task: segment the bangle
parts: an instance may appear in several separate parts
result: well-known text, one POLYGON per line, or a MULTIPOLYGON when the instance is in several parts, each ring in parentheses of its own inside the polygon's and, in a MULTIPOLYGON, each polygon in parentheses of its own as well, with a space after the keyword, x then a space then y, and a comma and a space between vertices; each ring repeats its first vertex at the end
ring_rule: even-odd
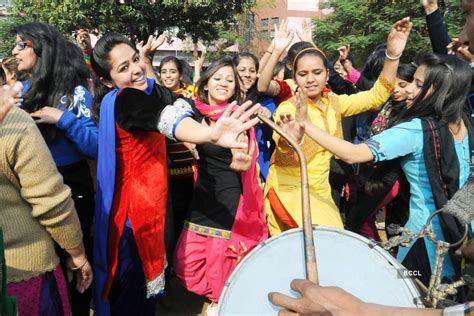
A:
POLYGON ((82 269, 86 264, 88 261, 87 256, 86 256, 84 261, 81 265, 77 267, 71 268, 72 271, 82 270, 82 269))
POLYGON ((395 57, 392 57, 388 55, 387 49, 386 48, 385 53, 386 58, 392 61, 394 61, 399 60, 402 55, 402 53, 399 55, 395 57))
POLYGON ((272 54, 273 52, 267 50, 266 53, 272 54))

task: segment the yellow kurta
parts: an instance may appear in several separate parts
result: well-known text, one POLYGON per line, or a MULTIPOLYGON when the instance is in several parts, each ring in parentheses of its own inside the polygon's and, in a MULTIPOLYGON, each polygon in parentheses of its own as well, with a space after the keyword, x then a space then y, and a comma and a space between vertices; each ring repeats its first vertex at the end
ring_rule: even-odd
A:
MULTIPOLYGON (((380 77, 371 90, 349 95, 324 94, 320 101, 325 105, 315 104, 309 100, 308 115, 313 124, 342 139, 341 117, 354 115, 375 109, 385 103, 390 96, 393 86, 384 79, 380 77)), ((281 222, 271 208, 267 194, 271 187, 299 227, 302 227, 300 170, 296 155, 292 152, 286 152, 277 144, 272 160, 264 191, 266 212, 270 235, 275 235, 285 230, 286 225, 281 222)), ((329 180, 330 159, 334 156, 305 135, 302 147, 306 157, 309 176, 310 199, 313 224, 339 228, 343 228, 343 224, 338 210, 331 196, 331 191, 329 180)), ((291 113, 294 117, 296 109, 291 99, 280 104, 273 116, 277 119, 284 113, 291 113)), ((275 143, 279 143, 279 135, 274 132, 275 143)))

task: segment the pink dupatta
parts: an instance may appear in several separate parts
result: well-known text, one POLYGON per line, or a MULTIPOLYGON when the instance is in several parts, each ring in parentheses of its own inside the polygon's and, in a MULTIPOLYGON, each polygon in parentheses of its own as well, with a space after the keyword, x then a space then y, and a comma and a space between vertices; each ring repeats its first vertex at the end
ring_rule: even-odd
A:
MULTIPOLYGON (((229 242, 229 246, 226 251, 226 255, 237 259, 241 259, 256 246, 262 241, 268 238, 268 232, 265 217, 263 198, 263 193, 257 179, 258 175, 256 166, 258 153, 254 152, 249 170, 241 172, 242 186, 242 190, 229 242), (232 246, 236 251, 232 250, 232 246)), ((195 99, 195 104, 200 113, 214 121, 218 120, 222 113, 227 109, 228 105, 216 106, 212 106, 195 99)), ((249 144, 256 141, 254 128, 248 130, 249 144)))

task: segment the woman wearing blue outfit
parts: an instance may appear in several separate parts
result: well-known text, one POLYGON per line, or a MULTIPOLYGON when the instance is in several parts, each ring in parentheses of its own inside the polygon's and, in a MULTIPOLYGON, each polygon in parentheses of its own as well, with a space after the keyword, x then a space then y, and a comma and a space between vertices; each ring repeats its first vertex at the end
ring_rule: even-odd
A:
MULTIPOLYGON (((258 78, 257 73, 259 67, 259 62, 256 56, 248 52, 242 52, 233 56, 232 61, 239 75, 241 81, 240 84, 244 100, 247 101, 258 102, 261 106, 259 112, 264 115, 272 118, 273 113, 276 109, 276 105, 273 98, 264 95, 259 93, 257 87, 258 78)), ((273 133, 272 129, 260 122, 255 128, 256 138, 258 149, 258 163, 260 171, 260 180, 264 186, 270 165, 270 159, 275 147, 274 141, 272 137, 273 133)))
MULTIPOLYGON (((283 117, 282 122, 286 128, 305 128, 305 133, 329 151, 349 163, 375 162, 400 158, 402 168, 410 184, 410 215, 405 227, 413 232, 419 231, 433 212, 442 207, 467 180, 473 144, 472 128, 465 112, 465 100, 471 81, 471 70, 468 64, 457 57, 429 54, 420 57, 417 62, 418 66, 413 81, 407 89, 408 94, 407 107, 396 124, 361 144, 353 144, 332 136, 310 123, 306 118, 306 96, 301 91, 298 115, 298 123, 291 118, 283 117)), ((426 238, 421 238, 412 242, 408 248, 400 247, 397 258, 408 269, 421 271, 421 282, 428 284, 435 262, 435 244, 426 238)), ((453 217, 441 216, 435 218, 432 223, 437 238, 450 242, 456 242, 464 230, 453 217)), ((453 281, 460 275, 460 263, 451 253, 445 258, 442 276, 453 281)), ((402 56, 386 56, 390 60, 397 60, 402 56)), ((408 27, 402 23, 398 27, 408 27)))
MULTIPOLYGON (((98 144, 98 130, 91 117, 92 96, 86 88, 89 74, 80 49, 74 44, 68 41, 54 27, 40 23, 28 23, 16 27, 14 30, 17 35, 13 55, 16 59, 18 64, 18 71, 26 73, 29 79, 23 83, 24 87, 22 95, 23 103, 21 107, 35 119, 42 134, 47 143, 57 167, 64 179, 65 184, 71 188, 72 194, 82 227, 86 252, 90 253, 92 245, 91 230, 94 207, 94 187, 87 159, 97 160, 98 144)), ((90 289, 83 294, 78 293, 73 286, 70 286, 72 315, 89 315, 89 309, 91 296, 90 289)), ((65 264, 65 258, 60 251, 61 263, 65 264)))

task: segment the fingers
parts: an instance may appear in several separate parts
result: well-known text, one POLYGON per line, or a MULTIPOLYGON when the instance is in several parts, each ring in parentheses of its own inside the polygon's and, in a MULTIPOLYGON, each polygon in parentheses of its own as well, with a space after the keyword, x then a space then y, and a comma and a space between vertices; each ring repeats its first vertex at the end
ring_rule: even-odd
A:
POLYGON ((151 46, 152 43, 154 39, 153 35, 150 35, 148 38, 145 46, 151 46))
POLYGON ((283 19, 281 22, 277 31, 280 32, 286 32, 286 19, 283 19))
POLYGON ((285 124, 294 120, 293 116, 291 115, 293 114, 287 113, 281 113, 280 116, 280 122, 283 124, 285 124))
POLYGON ((258 118, 254 118, 246 122, 242 125, 242 131, 243 131, 247 130, 260 123, 260 120, 258 118))
MULTIPOLYGON (((237 104, 237 103, 238 102, 234 101, 230 103, 222 114, 221 117, 229 117, 235 113, 232 112, 234 108, 237 104)), ((244 108, 246 106, 248 106, 247 102, 243 104, 239 107, 244 108)), ((237 110, 239 110, 238 108, 237 110)), ((234 112, 236 112, 235 110, 234 112)))
MULTIPOLYGON (((249 104, 245 104, 248 102, 246 102, 242 105, 245 105, 245 108, 243 108, 244 112, 243 113, 239 113, 240 117, 238 117, 238 121, 241 123, 243 123, 247 121, 250 117, 251 116, 256 113, 259 108, 260 108, 260 104, 258 103, 254 105, 249 109, 246 109, 252 105, 253 104, 249 101, 248 100, 249 104)), ((238 110, 234 112, 234 113, 238 111, 238 110)), ((258 123, 258 119, 257 117, 257 121, 258 123)))
POLYGON ((292 312, 288 310, 280 310, 278 314, 278 316, 296 316, 300 315, 300 314, 292 312))
POLYGON ((247 252, 248 249, 243 241, 240 241, 239 244, 241 248, 241 252, 243 253, 247 252))
POLYGON ((43 113, 41 109, 39 110, 34 112, 29 115, 34 119, 37 124, 39 123, 43 123, 43 113))
POLYGON ((228 244, 228 249, 229 249, 234 252, 237 253, 237 251, 235 247, 231 244, 229 246, 228 244))
POLYGON ((298 312, 299 300, 283 294, 274 292, 272 292, 268 294, 268 298, 271 303, 277 306, 283 307, 283 308, 294 311, 298 312))
POLYGON ((287 33, 288 27, 289 20, 287 19, 285 19, 283 23, 283 30, 285 33, 286 31, 287 33))
POLYGON ((310 281, 302 279, 294 279, 290 284, 291 289, 300 293, 302 293, 305 287, 309 285, 314 285, 310 281))

